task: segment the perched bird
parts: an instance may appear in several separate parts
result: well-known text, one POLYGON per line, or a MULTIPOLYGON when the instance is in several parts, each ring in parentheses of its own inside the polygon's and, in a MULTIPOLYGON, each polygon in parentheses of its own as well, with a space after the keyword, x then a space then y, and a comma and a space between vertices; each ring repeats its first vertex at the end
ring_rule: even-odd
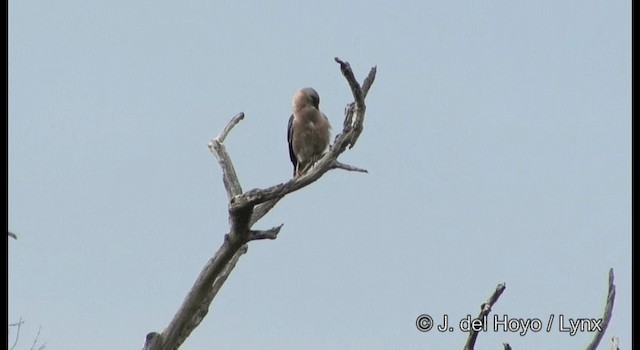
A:
POLYGON ((331 126, 326 115, 319 110, 319 94, 312 88, 308 87, 299 90, 294 94, 292 102, 293 109, 293 113, 289 119, 288 126, 288 141, 290 158, 294 168, 293 177, 299 177, 308 171, 315 162, 322 158, 330 142, 330 134, 331 126))

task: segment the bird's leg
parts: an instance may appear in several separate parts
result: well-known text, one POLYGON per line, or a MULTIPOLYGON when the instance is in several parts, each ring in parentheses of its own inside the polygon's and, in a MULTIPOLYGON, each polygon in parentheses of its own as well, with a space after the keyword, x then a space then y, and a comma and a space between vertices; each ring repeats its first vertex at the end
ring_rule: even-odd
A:
POLYGON ((302 170, 300 166, 300 162, 297 162, 294 171, 294 178, 297 178, 301 176, 301 170, 302 170))
POLYGON ((295 178, 299 177, 303 175, 312 169, 319 160, 323 158, 323 156, 327 153, 322 153, 324 154, 315 155, 310 158, 308 162, 307 162, 302 165, 303 163, 299 162, 296 165, 296 170, 294 176, 295 178))
POLYGON ((302 163, 303 162, 298 162, 296 166, 296 173, 294 177, 296 178, 300 177, 306 173, 310 168, 312 164, 311 160, 310 162, 302 163))
POLYGON ((322 159, 325 154, 326 153, 322 153, 322 154, 317 155, 312 158, 312 165, 315 165, 318 161, 322 159))
POLYGON ((300 168, 300 172, 299 176, 303 176, 302 175, 307 173, 311 168, 313 164, 313 160, 311 160, 303 166, 301 170, 300 168))

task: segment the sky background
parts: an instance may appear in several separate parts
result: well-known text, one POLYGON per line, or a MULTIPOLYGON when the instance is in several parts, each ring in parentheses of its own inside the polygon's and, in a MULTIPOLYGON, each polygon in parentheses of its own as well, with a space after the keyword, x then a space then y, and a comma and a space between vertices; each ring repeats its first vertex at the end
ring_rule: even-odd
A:
POLYGON ((517 349, 584 349, 594 334, 559 332, 558 318, 600 318, 606 301, 608 268, 614 268, 617 292, 612 321, 599 349, 609 349, 610 336, 619 336, 621 349, 631 349, 631 1, 418 1, 376 5, 368 1, 281 2, 219 1, 8 1, 8 228, 19 236, 8 241, 8 322, 25 319, 17 349, 28 349, 39 327, 47 349, 141 349, 146 334, 166 327, 208 259, 215 253, 228 229, 226 196, 219 166, 206 145, 241 110, 246 116, 225 141, 244 189, 262 188, 290 180, 292 171, 286 143, 286 128, 295 89, 311 85, 320 93, 321 105, 338 133, 351 92, 333 57, 348 60, 361 82, 371 67, 378 66, 377 78, 369 94, 364 131, 355 148, 344 153, 339 160, 369 170, 369 175, 333 170, 312 185, 285 198, 253 228, 264 229, 285 223, 277 240, 252 242, 213 303, 208 315, 180 349, 461 349, 468 335, 457 328, 457 321, 477 311, 499 283, 506 282, 506 289, 491 313, 512 318, 557 318, 551 332, 485 332, 480 335, 475 349, 499 349, 505 341, 517 349), (456 329, 446 333, 417 331, 414 320, 423 312, 440 321, 446 313, 456 329))

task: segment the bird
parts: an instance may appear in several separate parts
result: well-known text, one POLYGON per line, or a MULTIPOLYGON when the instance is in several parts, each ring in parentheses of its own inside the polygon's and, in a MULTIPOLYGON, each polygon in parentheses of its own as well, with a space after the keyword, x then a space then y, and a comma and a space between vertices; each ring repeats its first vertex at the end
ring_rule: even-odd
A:
POLYGON ((293 177, 296 178, 301 176, 309 170, 314 163, 321 159, 328 147, 330 140, 331 126, 329 121, 325 114, 320 111, 319 106, 320 98, 316 90, 310 87, 305 87, 295 92, 292 101, 293 112, 289 119, 288 126, 288 142, 290 159, 293 165, 293 177))

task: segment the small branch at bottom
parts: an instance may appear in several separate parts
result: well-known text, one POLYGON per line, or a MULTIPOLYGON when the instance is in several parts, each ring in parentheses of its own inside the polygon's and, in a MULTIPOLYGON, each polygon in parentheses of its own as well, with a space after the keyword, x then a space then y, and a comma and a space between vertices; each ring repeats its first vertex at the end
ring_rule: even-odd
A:
POLYGON ((248 241, 249 240, 250 241, 254 240, 271 239, 276 239, 278 234, 283 226, 283 224, 280 225, 272 228, 268 230, 262 230, 258 231, 252 230, 249 233, 248 241))

